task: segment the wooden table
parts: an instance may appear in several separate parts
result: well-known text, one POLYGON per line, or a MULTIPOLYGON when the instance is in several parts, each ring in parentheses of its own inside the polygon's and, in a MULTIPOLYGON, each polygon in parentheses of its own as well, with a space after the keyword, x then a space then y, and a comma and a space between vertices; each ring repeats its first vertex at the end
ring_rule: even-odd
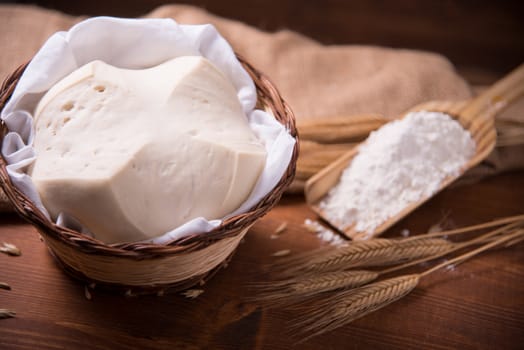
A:
MULTIPOLYGON (((300 313, 285 309, 262 309, 244 300, 252 294, 249 283, 269 280, 272 276, 267 264, 279 261, 271 254, 289 248, 292 254, 319 247, 322 243, 302 226, 305 219, 314 217, 301 196, 286 196, 279 205, 251 229, 227 269, 221 271, 203 287, 204 293, 195 299, 188 299, 178 294, 159 297, 125 297, 94 290, 90 301, 84 296, 84 284, 73 281, 57 267, 35 229, 12 214, 0 214, 0 240, 16 244, 23 252, 21 257, 0 256, 0 280, 10 283, 12 291, 0 290, 0 307, 17 311, 16 319, 0 320, 0 349, 188 349, 199 348, 222 349, 431 349, 523 349, 524 343, 524 243, 509 249, 490 251, 451 270, 442 270, 425 278, 411 294, 388 307, 331 332, 299 344, 289 335, 290 323, 300 313), (281 222, 288 222, 288 228, 279 239, 269 239, 281 222)), ((322 7, 323 16, 313 2, 292 1, 277 8, 277 1, 269 1, 270 8, 279 9, 270 16, 257 1, 257 12, 241 11, 235 1, 213 2, 200 1, 215 12, 270 29, 287 25, 326 42, 343 43, 345 37, 357 38, 356 42, 430 49, 444 53, 456 63, 471 82, 489 84, 522 61, 522 43, 518 43, 516 29, 523 29, 515 17, 520 4, 490 7, 484 2, 469 14, 479 24, 491 15, 491 31, 474 26, 487 40, 468 41, 473 32, 459 21, 468 10, 456 2, 446 2, 447 6, 433 5, 446 13, 424 9, 415 1, 401 1, 399 11, 385 2, 360 2, 360 6, 327 1, 322 7), (392 25, 404 24, 385 34, 383 28, 361 30, 338 14, 341 10, 360 11, 360 20, 381 19, 392 25), (402 13, 402 9, 420 14, 424 11, 430 22, 448 19, 448 27, 426 25, 402 13), (474 56, 490 48, 498 51, 499 55, 474 56), (300 13, 306 17, 294 16, 294 10, 303 4, 300 13), (320 28, 314 24, 332 25, 320 28), (455 30, 457 41, 450 33, 455 30)), ((524 172, 513 172, 486 179, 479 183, 452 188, 441 193, 388 231, 386 236, 398 236, 404 228, 413 233, 423 232, 446 216, 448 221, 458 227, 484 222, 494 218, 524 213, 524 172)), ((106 15, 136 15, 145 12, 161 1, 135 1, 132 8, 123 6, 123 1, 105 3, 106 15)), ((73 5, 79 2, 39 1, 44 5, 63 7, 75 14, 100 14, 105 6, 73 5)))
MULTIPOLYGON (((204 293, 192 301, 180 295, 131 298, 94 291, 90 301, 84 295, 84 285, 73 281, 58 268, 34 229, 13 215, 3 215, 0 219, 0 240, 15 243, 24 252, 21 257, 0 256, 1 263, 0 280, 9 282, 13 291, 0 291, 0 305, 17 311, 16 318, 0 321, 0 348, 7 349, 172 349, 176 348, 275 349, 292 349, 295 340, 289 336, 289 323, 298 313, 283 309, 265 310, 243 300, 251 294, 248 284, 272 278, 265 266, 278 260, 271 254, 284 248, 296 252, 312 249, 320 245, 318 238, 301 227, 305 219, 315 217, 305 204, 301 196, 285 197, 281 203, 250 230, 227 269, 220 271, 204 288, 204 293), (288 229, 277 239, 270 239, 270 235, 283 222, 288 222, 288 229)), ((295 346, 299 349, 378 349, 440 349, 445 348, 468 349, 520 349, 524 340, 524 243, 512 248, 488 252, 451 270, 442 270, 425 278, 411 294, 390 306, 336 330, 295 346)), ((388 236, 398 235, 406 227, 412 232, 423 232, 446 215, 451 222, 460 227, 499 217, 522 213, 524 201, 524 172, 516 172, 491 178, 476 184, 449 189, 440 194, 389 231, 388 236)))

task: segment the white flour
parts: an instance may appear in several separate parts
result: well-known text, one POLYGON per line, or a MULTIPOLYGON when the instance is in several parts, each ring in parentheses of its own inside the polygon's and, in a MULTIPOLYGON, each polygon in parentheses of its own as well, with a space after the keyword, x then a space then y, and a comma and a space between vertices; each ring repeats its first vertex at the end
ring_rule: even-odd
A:
POLYGON ((342 227, 353 225, 356 231, 370 233, 388 218, 394 216, 411 203, 430 196, 437 191, 442 180, 449 176, 455 176, 475 152, 475 144, 468 131, 449 116, 443 113, 422 111, 408 114, 404 119, 391 122, 371 134, 364 144, 360 146, 358 154, 342 174, 340 181, 320 204, 327 217, 342 227))
POLYGON ((338 234, 332 230, 324 226, 319 222, 315 220, 307 219, 304 221, 304 225, 311 231, 315 233, 319 240, 323 242, 328 243, 331 245, 338 246, 345 245, 348 241, 343 238, 338 234))

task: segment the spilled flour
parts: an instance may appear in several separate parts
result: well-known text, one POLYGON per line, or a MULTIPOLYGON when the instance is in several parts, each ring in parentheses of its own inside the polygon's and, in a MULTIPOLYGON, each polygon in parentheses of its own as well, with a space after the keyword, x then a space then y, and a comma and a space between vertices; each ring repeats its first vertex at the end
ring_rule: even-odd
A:
POLYGON ((438 190, 442 180, 449 176, 456 176, 461 169, 474 154, 476 145, 469 132, 447 114, 421 111, 408 114, 405 118, 388 123, 376 131, 371 133, 365 143, 360 146, 358 153, 343 173, 339 182, 319 205, 331 221, 344 228, 353 225, 356 231, 370 233, 389 218, 396 215, 411 203, 430 196, 438 190))
POLYGON ((330 245, 339 246, 347 244, 348 241, 331 229, 324 226, 319 222, 315 220, 307 219, 304 222, 304 226, 308 228, 308 230, 314 233, 320 241, 330 244, 330 245))

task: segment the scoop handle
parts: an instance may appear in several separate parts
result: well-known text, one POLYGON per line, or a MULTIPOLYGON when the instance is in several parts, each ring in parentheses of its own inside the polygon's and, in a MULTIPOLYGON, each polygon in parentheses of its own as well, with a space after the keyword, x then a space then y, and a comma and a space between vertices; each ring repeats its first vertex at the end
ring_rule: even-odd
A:
POLYGON ((471 101, 460 113, 464 116, 473 119, 480 114, 488 115, 493 117, 507 107, 515 100, 524 94, 524 64, 522 64, 498 81, 471 101))

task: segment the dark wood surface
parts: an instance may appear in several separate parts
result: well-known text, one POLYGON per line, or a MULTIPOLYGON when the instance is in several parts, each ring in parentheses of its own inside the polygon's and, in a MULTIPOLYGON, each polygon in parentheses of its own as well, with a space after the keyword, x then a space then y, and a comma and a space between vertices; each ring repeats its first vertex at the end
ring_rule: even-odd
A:
MULTIPOLYGON (((251 294, 250 283, 269 280, 271 273, 266 267, 278 259, 271 255, 278 250, 289 249, 294 253, 318 247, 320 243, 316 237, 301 227, 305 219, 315 217, 299 196, 285 198, 278 206, 251 229, 227 269, 220 271, 204 288, 204 293, 194 300, 178 295, 130 298, 94 290, 90 301, 85 298, 83 285, 72 280, 57 267, 35 230, 12 215, 0 216, 0 239, 17 245, 24 252, 21 257, 0 256, 0 281, 10 282, 12 291, 0 291, 0 306, 16 310, 17 318, 0 320, 0 349, 153 349, 198 348, 223 349, 438 349, 521 349, 524 342, 524 243, 509 249, 490 251, 451 270, 443 270, 429 276, 409 295, 394 304, 334 331, 299 344, 289 334, 290 323, 299 313, 285 309, 263 310, 244 300, 251 294), (278 239, 269 239, 272 233, 283 221, 288 222, 288 230, 278 239)), ((457 226, 479 223, 494 218, 522 213, 524 193, 524 173, 516 172, 491 178, 478 183, 446 190, 390 230, 387 236, 396 236, 405 227, 412 232, 423 232, 445 215, 457 226)))
MULTIPOLYGON (((306 218, 315 218, 300 196, 287 196, 278 206, 251 229, 227 269, 220 271, 204 288, 204 293, 192 301, 178 294, 159 297, 128 298, 95 290, 90 301, 85 298, 83 285, 72 280, 57 267, 34 228, 11 214, 0 215, 0 240, 16 244, 24 252, 21 257, 0 256, 0 281, 11 284, 12 291, 0 290, 0 307, 17 311, 17 318, 0 320, 0 349, 287 349, 523 349, 524 338, 524 243, 508 249, 488 252, 451 270, 443 270, 429 276, 408 296, 384 309, 336 330, 297 345, 289 334, 289 325, 299 312, 282 309, 261 309, 244 299, 252 294, 249 283, 269 280, 272 274, 267 265, 278 260, 271 253, 288 248, 294 253, 312 249, 321 245, 317 238, 301 226, 306 218), (270 235, 283 221, 288 222, 288 230, 278 239, 270 239, 270 235)), ((452 1, 425 2, 407 1, 287 1, 255 1, 248 3, 231 0, 198 2, 217 14, 240 19, 265 29, 292 28, 326 43, 359 43, 428 49, 446 54, 473 83, 489 84, 524 60, 523 15, 522 2, 452 1)), ((477 183, 448 189, 434 198, 387 232, 386 236, 398 236, 405 227, 412 232, 423 232, 446 216, 448 221, 457 227, 484 222, 494 218, 524 213, 524 172, 513 172, 496 176, 477 183)), ((74 14, 104 14, 130 16, 143 14, 162 2, 153 0, 133 1, 75 2, 55 0, 35 2, 74 14)))

